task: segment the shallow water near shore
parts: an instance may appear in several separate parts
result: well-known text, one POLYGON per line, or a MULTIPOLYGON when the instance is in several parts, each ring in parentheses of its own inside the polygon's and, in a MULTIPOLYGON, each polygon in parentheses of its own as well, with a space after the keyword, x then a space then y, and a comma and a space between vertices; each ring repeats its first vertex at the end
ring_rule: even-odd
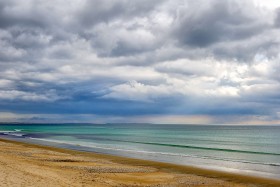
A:
POLYGON ((280 126, 245 126, 197 125, 172 125, 138 124, 0 124, 0 136, 5 138, 61 147, 123 156, 178 164, 183 165, 189 165, 204 168, 243 174, 279 179, 280 175, 280 126))

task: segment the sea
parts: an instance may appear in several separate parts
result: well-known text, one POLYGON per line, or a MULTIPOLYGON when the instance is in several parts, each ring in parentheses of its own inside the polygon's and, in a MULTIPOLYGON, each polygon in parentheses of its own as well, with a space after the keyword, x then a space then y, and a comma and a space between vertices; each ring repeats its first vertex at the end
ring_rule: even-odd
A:
POLYGON ((77 150, 101 153, 148 160, 191 166, 208 169, 241 174, 269 178, 280 179, 280 125, 275 125, 271 126, 267 125, 262 126, 234 125, 186 125, 164 124, 128 124, 125 123, 121 124, 0 124, 0 138, 3 138, 26 142, 77 150))

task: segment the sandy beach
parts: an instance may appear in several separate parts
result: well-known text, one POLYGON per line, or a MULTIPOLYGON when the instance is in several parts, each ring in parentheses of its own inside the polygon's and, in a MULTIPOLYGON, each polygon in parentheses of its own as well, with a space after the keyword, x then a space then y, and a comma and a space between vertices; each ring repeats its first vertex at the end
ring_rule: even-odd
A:
POLYGON ((0 186, 10 187, 11 186, 96 186, 162 186, 166 187, 173 186, 211 186, 215 187, 230 186, 236 187, 255 186, 280 186, 280 181, 231 174, 188 167, 156 162, 133 159, 114 156, 82 152, 44 146, 23 143, 0 139, 0 186))

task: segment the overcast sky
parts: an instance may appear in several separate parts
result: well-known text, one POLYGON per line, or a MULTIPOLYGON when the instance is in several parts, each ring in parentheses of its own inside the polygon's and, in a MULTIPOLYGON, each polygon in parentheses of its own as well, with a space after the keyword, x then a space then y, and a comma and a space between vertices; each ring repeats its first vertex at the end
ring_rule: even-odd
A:
POLYGON ((0 121, 47 122, 91 122, 95 123, 116 122, 186 123, 221 124, 280 124, 280 7, 280 0, 128 0, 8 0, 0 0, 0 121))

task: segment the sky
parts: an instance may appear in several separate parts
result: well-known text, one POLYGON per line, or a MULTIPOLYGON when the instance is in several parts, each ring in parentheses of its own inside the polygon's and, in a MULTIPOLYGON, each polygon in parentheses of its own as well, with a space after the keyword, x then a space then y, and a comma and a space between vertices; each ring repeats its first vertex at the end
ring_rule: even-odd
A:
POLYGON ((132 123, 228 124, 280 124, 280 7, 280 0, 118 0, 54 0, 50 1, 40 0, 0 0, 0 122, 64 122, 117 123, 121 122, 132 123))

